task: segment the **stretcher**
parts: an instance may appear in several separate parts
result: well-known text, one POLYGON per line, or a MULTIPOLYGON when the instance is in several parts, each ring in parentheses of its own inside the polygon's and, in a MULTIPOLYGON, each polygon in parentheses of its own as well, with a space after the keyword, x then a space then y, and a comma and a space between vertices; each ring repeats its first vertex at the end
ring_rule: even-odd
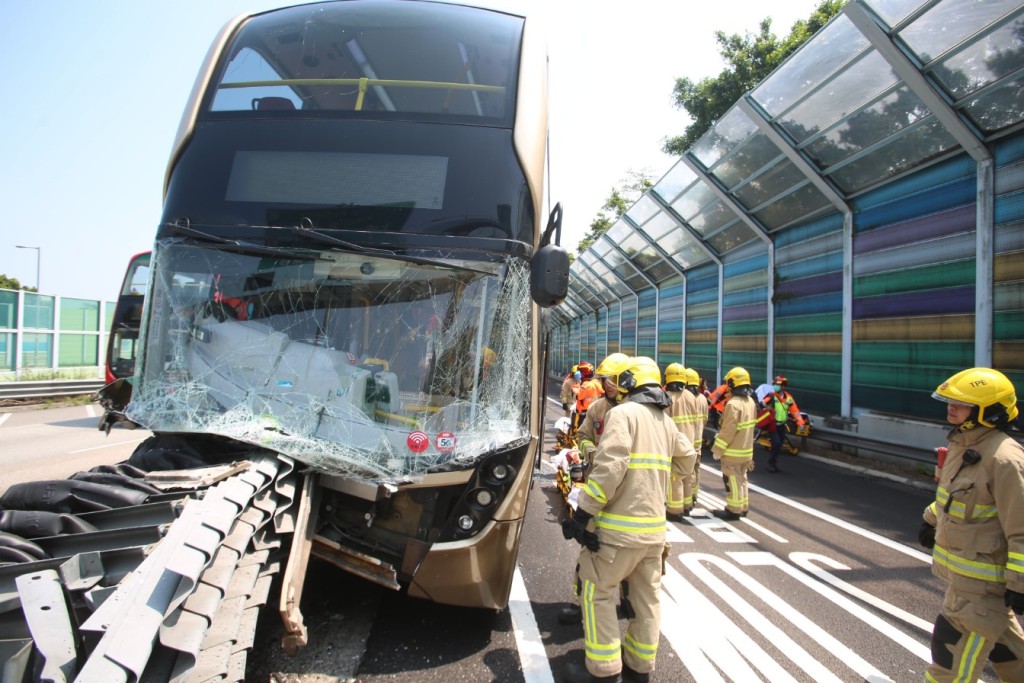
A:
POLYGON ((575 432, 572 428, 572 420, 568 417, 560 417, 555 423, 557 454, 551 459, 556 468, 556 484, 570 510, 575 509, 580 487, 584 486, 583 465, 576 444, 575 432))

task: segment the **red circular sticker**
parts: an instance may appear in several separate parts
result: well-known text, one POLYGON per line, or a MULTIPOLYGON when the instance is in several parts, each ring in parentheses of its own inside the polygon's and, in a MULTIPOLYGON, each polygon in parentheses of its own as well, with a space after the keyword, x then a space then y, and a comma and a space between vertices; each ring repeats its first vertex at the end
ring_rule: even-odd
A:
POLYGON ((407 438, 407 443, 409 450, 415 453, 420 453, 426 450, 429 445, 429 437, 422 431, 417 430, 409 434, 407 438))
POLYGON ((457 439, 453 433, 449 432, 442 432, 437 435, 435 444, 438 451, 444 453, 451 453, 455 448, 457 443, 457 439))

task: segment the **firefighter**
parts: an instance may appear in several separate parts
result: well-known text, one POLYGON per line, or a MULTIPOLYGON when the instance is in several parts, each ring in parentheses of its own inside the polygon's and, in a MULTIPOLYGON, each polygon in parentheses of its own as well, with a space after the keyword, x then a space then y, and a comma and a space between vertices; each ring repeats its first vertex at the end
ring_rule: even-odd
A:
POLYGON ((594 378, 594 367, 589 361, 583 361, 578 365, 581 376, 581 383, 576 395, 576 403, 573 428, 574 433, 577 432, 585 417, 590 405, 604 394, 603 384, 594 378))
POLYGON ((1024 632, 1014 614, 1024 614, 1024 448, 1007 433, 1019 414, 1014 387, 1008 378, 996 370, 978 367, 960 371, 938 386, 931 397, 947 403, 947 421, 953 426, 947 437, 949 445, 934 503, 925 508, 919 540, 933 551, 932 572, 947 584, 944 599, 933 629, 931 645, 932 661, 925 674, 925 682, 978 681, 988 660, 1002 681, 1024 681, 1024 632))
POLYGON ((702 390, 702 380, 695 369, 686 368, 686 390, 695 396, 697 419, 693 426, 695 437, 693 441, 696 457, 692 475, 688 479, 685 495, 691 496, 695 506, 697 504, 699 489, 700 465, 704 431, 708 419, 709 409, 708 401, 702 390))
MULTIPOLYGON (((618 403, 620 398, 617 385, 618 376, 630 361, 630 356, 623 353, 612 353, 599 364, 594 377, 603 384, 604 396, 590 405, 586 416, 577 433, 579 452, 584 462, 585 473, 589 471, 593 453, 603 434, 608 411, 618 403)), ((565 624, 580 624, 582 616, 579 606, 574 604, 561 610, 558 615, 558 622, 565 624)), ((579 568, 577 564, 573 587, 575 596, 579 598, 579 568)), ((623 606, 628 603, 624 599, 623 606)))
POLYGON ((769 432, 771 447, 767 468, 768 472, 776 473, 780 471, 778 467, 777 460, 782 448, 785 437, 785 427, 789 419, 793 419, 799 429, 804 427, 806 423, 794 398, 785 388, 788 384, 787 378, 779 374, 774 380, 772 385, 773 391, 765 397, 763 404, 773 410, 773 415, 777 426, 775 430, 769 432))
MULTIPOLYGON (((686 390, 686 368, 677 362, 667 365, 665 373, 666 384, 665 389, 671 401, 671 405, 666 409, 666 413, 671 417, 678 430, 685 436, 691 445, 699 443, 695 431, 701 419, 696 398, 692 392, 686 390)), ((670 484, 666 500, 666 517, 673 521, 682 521, 683 517, 689 516, 694 506, 694 495, 691 478, 695 467, 691 467, 684 473, 683 464, 673 459, 670 484)))
POLYGON ((563 533, 584 545, 580 557, 581 601, 585 643, 585 667, 573 661, 564 670, 563 679, 571 683, 619 680, 620 673, 629 681, 647 681, 654 666, 660 635, 659 591, 665 553, 665 497, 674 456, 691 468, 695 457, 693 450, 663 410, 671 403, 661 386, 661 374, 656 363, 648 357, 634 357, 618 378, 618 392, 627 396, 608 415, 605 431, 594 455, 593 467, 573 517, 563 523, 563 533), (621 639, 615 605, 619 582, 626 579, 635 617, 629 619, 625 634, 621 639))
POLYGON ((574 376, 578 372, 579 366, 574 364, 561 385, 560 397, 561 403, 566 417, 570 416, 572 404, 575 402, 579 384, 574 376))
POLYGON ((723 477, 727 482, 726 509, 712 511, 715 516, 725 520, 737 520, 747 515, 749 506, 747 475, 753 468, 753 452, 754 430, 757 419, 757 402, 753 395, 749 373, 743 367, 735 367, 725 375, 730 396, 723 410, 720 429, 713 444, 712 452, 715 459, 720 460, 723 477))

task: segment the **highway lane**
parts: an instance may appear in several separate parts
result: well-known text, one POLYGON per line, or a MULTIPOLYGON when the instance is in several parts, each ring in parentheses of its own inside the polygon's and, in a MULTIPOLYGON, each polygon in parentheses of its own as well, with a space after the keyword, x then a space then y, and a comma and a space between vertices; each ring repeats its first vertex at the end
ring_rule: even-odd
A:
MULTIPOLYGON (((672 551, 662 588, 663 629, 654 682, 697 681, 920 681, 927 662, 930 626, 941 601, 941 588, 930 572, 930 558, 915 545, 921 510, 933 496, 931 491, 871 477, 800 456, 783 459, 783 474, 768 474, 763 465, 767 454, 759 449, 751 479, 751 516, 728 524, 710 516, 709 510, 723 505, 724 489, 713 461, 705 455, 698 515, 670 528, 672 551)), ((546 464, 535 480, 523 533, 517 580, 510 609, 495 613, 433 605, 404 597, 314 562, 308 577, 303 603, 311 644, 293 659, 279 651, 280 628, 273 598, 262 614, 246 679, 267 681, 272 673, 294 673, 296 681, 470 681, 556 681, 569 658, 581 656, 582 628, 558 623, 557 612, 573 600, 570 583, 578 547, 562 539, 558 522, 566 507, 554 485, 553 468, 546 464)), ((95 405, 0 414, 1 482, 64 476, 99 463, 123 461, 146 435, 143 431, 116 430, 108 437, 96 430, 95 405)), ((546 433, 545 458, 553 455, 550 425, 546 433)), ((998 680, 989 670, 984 681, 998 680)))

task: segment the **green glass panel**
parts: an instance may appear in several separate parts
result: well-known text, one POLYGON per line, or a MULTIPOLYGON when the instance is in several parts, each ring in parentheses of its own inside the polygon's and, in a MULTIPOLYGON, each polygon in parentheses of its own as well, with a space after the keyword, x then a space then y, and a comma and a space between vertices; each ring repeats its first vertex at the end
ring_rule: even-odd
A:
POLYGON ((23 324, 24 328, 53 330, 54 324, 54 297, 27 293, 24 296, 24 319, 23 324))
POLYGON ((842 328, 842 315, 837 313, 801 316, 777 317, 775 323, 775 331, 777 336, 786 335, 796 335, 830 333, 839 333, 842 328))
MULTIPOLYGON (((1017 340, 1024 339, 1024 312, 1018 311, 1004 311, 1000 312, 996 312, 993 317, 993 335, 995 339, 1002 340, 1017 340)), ((1024 394, 1024 389, 1019 391, 1024 394)))
POLYGON ((60 336, 58 355, 58 367, 82 367, 98 365, 98 337, 93 335, 64 334, 60 336))
POLYGON ((99 330, 99 302, 95 300, 87 300, 67 298, 62 298, 60 305, 60 330, 65 331, 71 331, 94 332, 99 330))
POLYGON ((767 333, 767 321, 763 320, 729 322, 730 323, 723 323, 723 335, 727 337, 735 335, 740 335, 747 336, 752 335, 765 336, 767 333))
POLYGON ((17 291, 5 290, 0 290, 0 327, 5 328, 12 329, 16 328, 18 324, 17 317, 18 295, 17 291))
POLYGON ((974 351, 974 343, 967 341, 908 341, 906 342, 854 342, 853 347, 853 358, 855 362, 860 363, 924 366, 932 366, 969 367, 973 365, 974 351))
POLYGON ((4 370, 11 371, 15 370, 15 333, 0 333, 0 361, 4 370))
POLYGON ((21 343, 22 347, 21 362, 23 368, 52 368, 52 334, 44 333, 31 333, 27 332, 22 334, 21 343))
POLYGON ((889 272, 882 274, 874 274, 854 278, 854 297, 862 297, 934 289, 954 286, 971 285, 975 284, 975 264, 973 260, 961 260, 889 272))
POLYGON ((785 375, 790 379, 795 376, 793 370, 827 373, 833 376, 832 382, 837 382, 841 373, 842 357, 838 354, 792 353, 776 353, 774 366, 777 373, 785 375))

